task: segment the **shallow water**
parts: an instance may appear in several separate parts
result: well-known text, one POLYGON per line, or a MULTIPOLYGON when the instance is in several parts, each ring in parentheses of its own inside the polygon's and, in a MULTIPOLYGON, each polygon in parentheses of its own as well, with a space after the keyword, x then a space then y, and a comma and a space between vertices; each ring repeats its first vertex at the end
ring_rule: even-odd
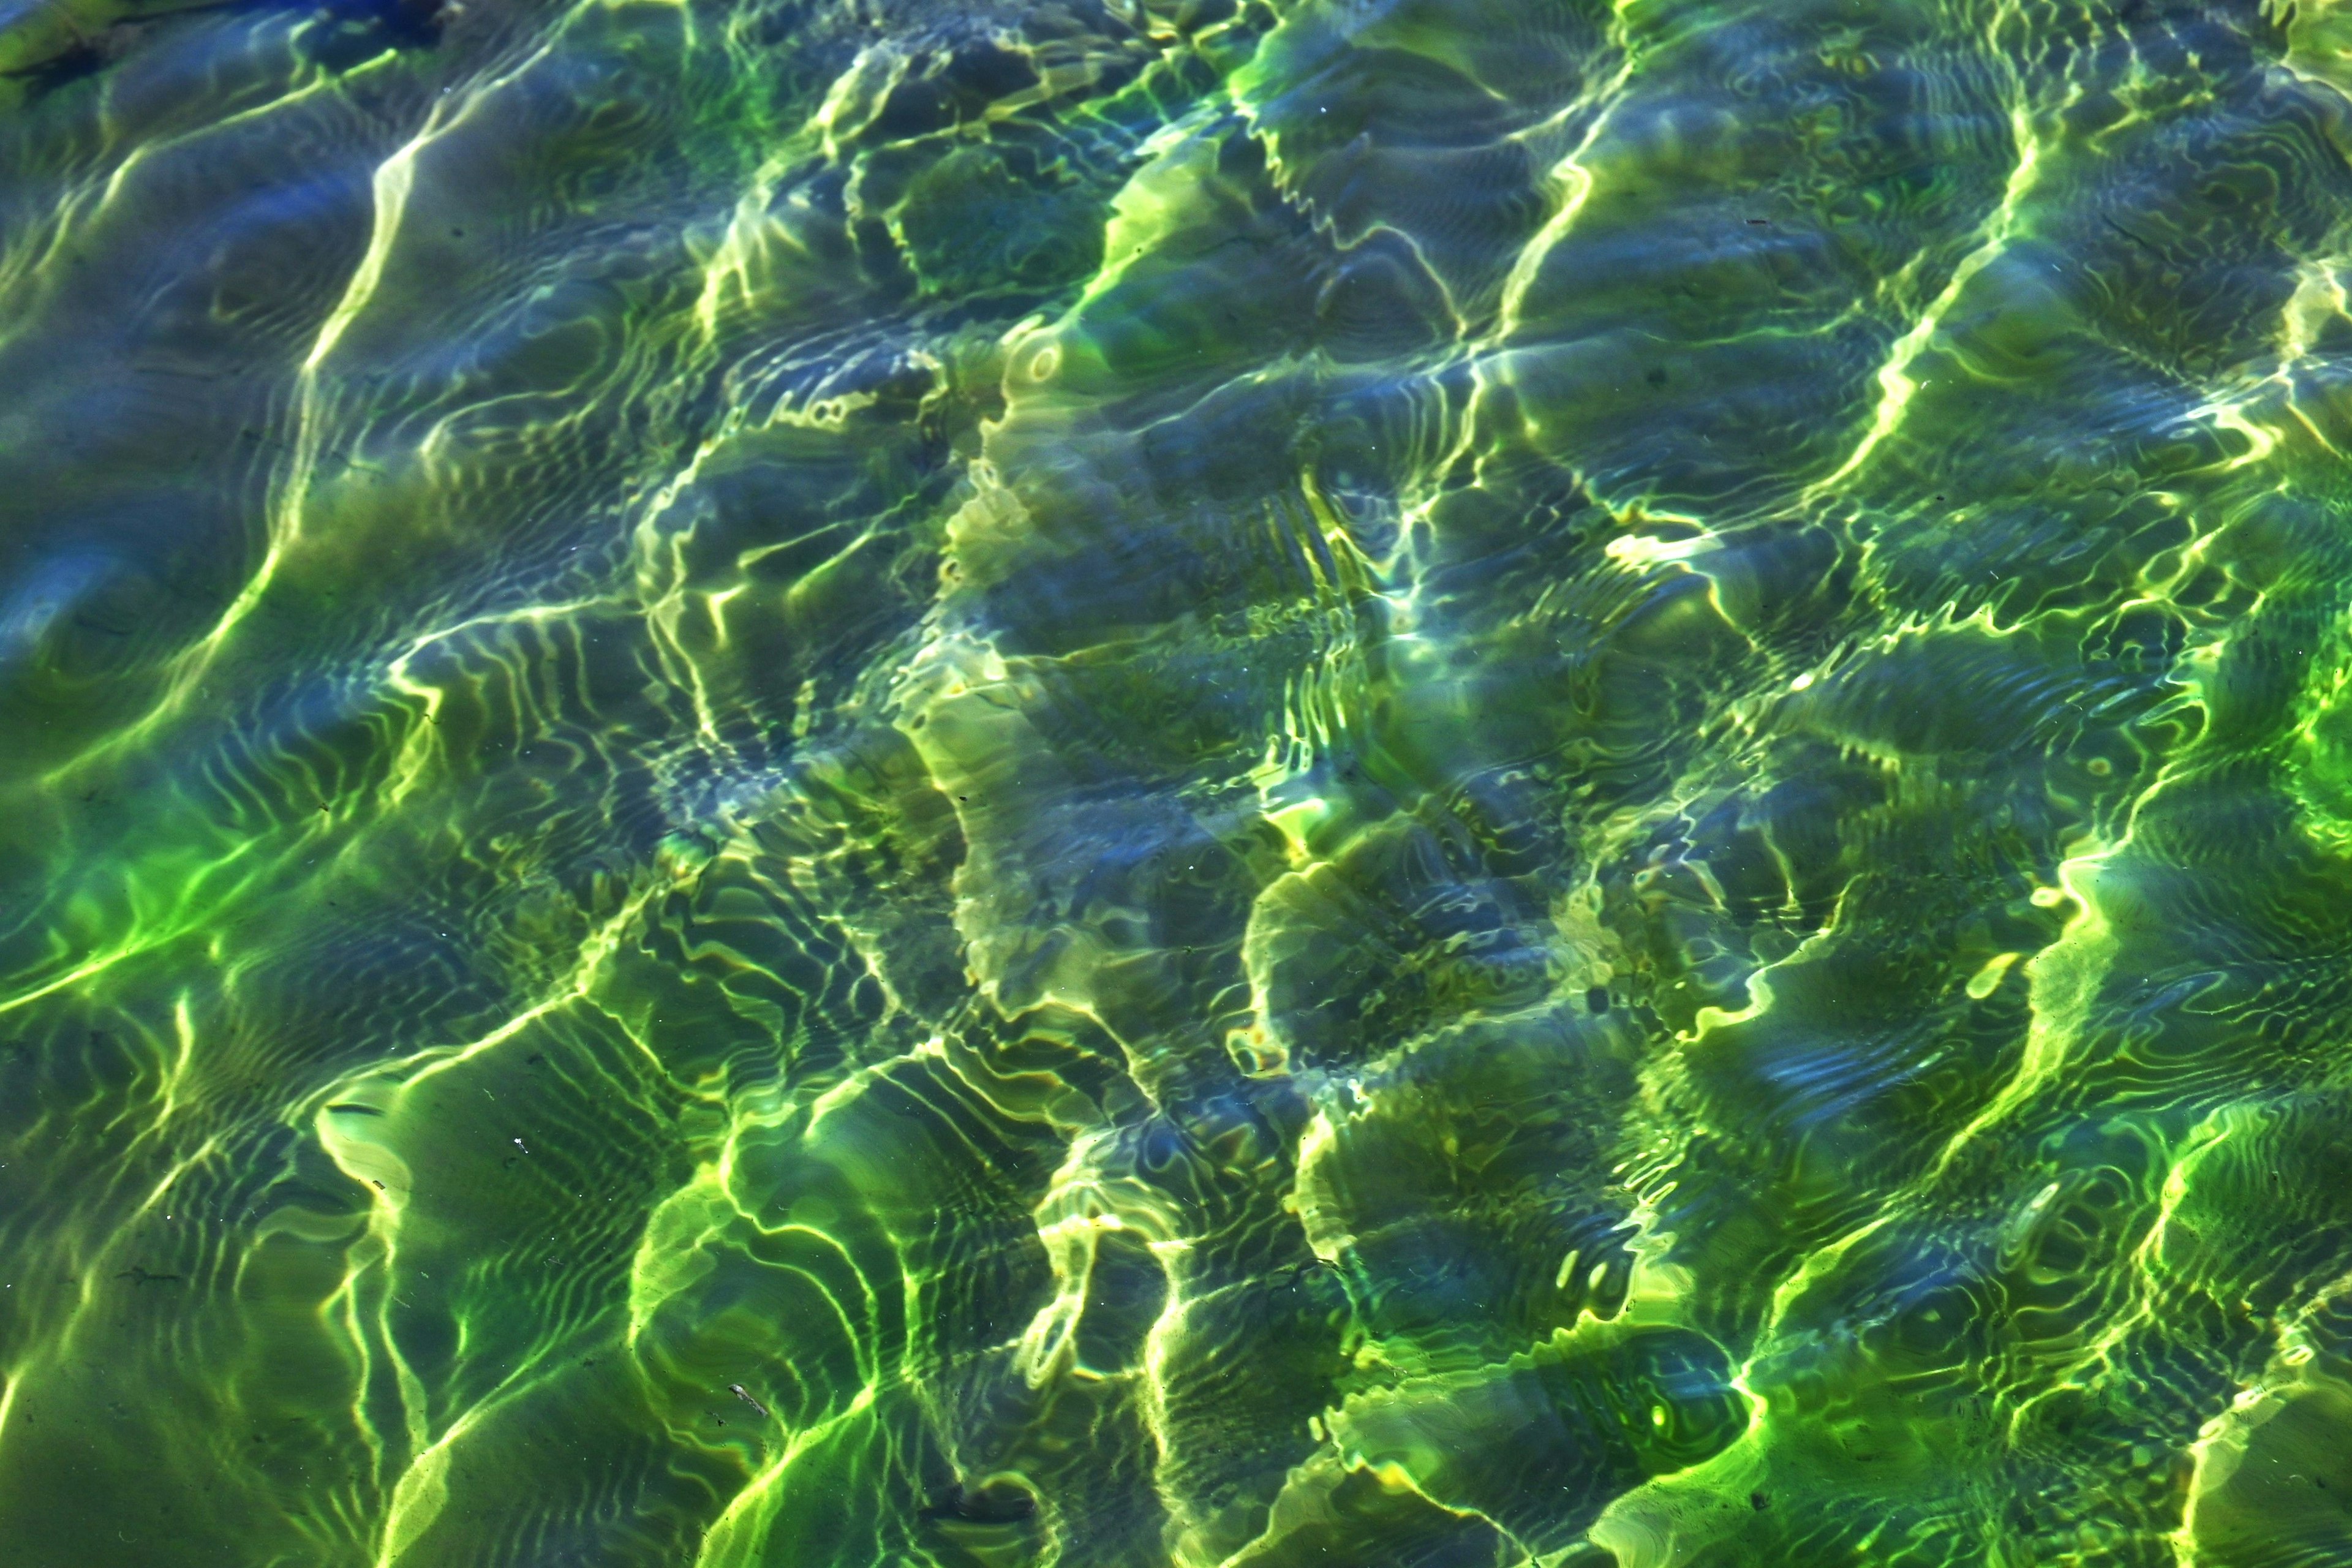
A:
POLYGON ((2323 1567, 2352 1552, 2352 5, 2184 0, 471 0, 190 6, 15 0, 0 16, 0 1568, 1504 1568, 2323 1567))

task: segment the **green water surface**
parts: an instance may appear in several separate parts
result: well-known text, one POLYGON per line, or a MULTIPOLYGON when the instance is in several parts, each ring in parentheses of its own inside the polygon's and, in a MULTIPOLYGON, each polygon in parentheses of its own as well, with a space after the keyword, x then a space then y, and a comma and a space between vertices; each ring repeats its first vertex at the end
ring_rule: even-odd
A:
POLYGON ((2348 1568, 2352 1499, 2352 7, 2331 0, 5 0, 0 33, 0 1568, 2348 1568))

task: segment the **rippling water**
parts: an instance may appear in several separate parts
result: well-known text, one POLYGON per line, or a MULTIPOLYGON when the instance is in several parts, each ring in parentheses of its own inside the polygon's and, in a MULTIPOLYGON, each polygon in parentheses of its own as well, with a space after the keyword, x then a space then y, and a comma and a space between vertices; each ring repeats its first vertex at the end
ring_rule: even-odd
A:
POLYGON ((0 26, 0 1552, 5 1568, 2341 1568, 2352 1554, 2352 5, 2215 0, 358 0, 8 1, 0 26))

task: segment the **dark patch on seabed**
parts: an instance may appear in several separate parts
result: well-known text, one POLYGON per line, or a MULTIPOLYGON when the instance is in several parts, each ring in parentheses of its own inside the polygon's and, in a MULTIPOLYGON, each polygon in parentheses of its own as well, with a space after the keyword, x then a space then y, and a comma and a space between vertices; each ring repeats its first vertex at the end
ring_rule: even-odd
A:
POLYGON ((334 5, 9 0, 0 37, 0 1568, 2341 1568, 2352 1543, 2352 3, 2232 0, 353 0, 334 5))

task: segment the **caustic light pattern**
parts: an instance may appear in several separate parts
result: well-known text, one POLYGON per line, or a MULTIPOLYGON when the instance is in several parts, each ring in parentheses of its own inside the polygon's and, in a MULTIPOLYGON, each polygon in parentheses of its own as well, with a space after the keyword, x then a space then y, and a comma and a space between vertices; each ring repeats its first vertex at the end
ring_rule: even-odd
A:
POLYGON ((42 0, 5 7, 0 63, 0 1564, 40 1568, 2341 1568, 2352 1546, 2352 6, 2322 0, 42 0))

